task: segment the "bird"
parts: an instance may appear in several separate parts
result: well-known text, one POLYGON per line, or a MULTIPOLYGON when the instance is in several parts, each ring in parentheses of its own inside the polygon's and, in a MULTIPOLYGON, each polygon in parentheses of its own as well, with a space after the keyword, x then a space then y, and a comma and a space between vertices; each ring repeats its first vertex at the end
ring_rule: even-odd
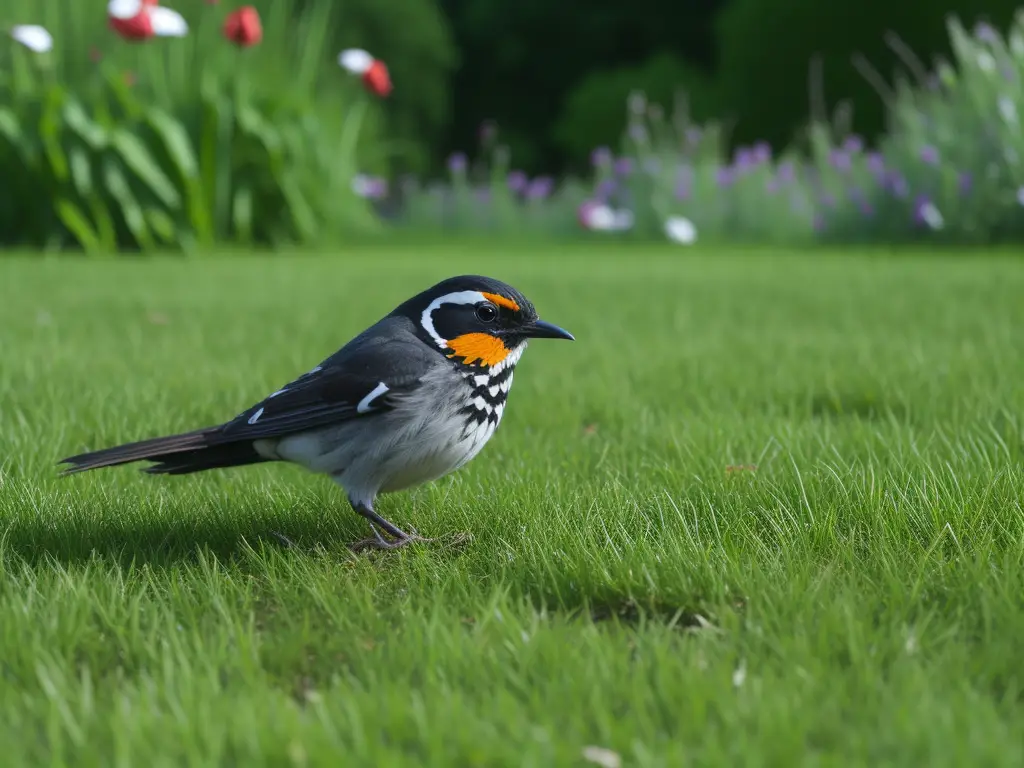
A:
POLYGON ((396 549, 423 538, 412 527, 408 533, 375 511, 377 496, 433 481, 462 467, 480 452, 502 420, 517 364, 531 339, 575 339, 568 331, 540 319, 533 304, 515 288, 496 279, 474 274, 447 278, 407 300, 311 369, 228 421, 212 427, 110 447, 61 459, 63 475, 143 461, 152 463, 142 471, 158 475, 177 475, 268 462, 288 462, 327 476, 342 488, 353 510, 368 521, 373 536, 355 544, 354 548, 396 549))

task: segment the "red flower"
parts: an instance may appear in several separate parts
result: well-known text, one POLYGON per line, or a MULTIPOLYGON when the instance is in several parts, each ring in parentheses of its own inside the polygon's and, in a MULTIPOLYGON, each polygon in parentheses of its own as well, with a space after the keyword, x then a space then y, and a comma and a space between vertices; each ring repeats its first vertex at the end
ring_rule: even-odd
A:
POLYGON ((249 47, 257 44, 262 40, 263 32, 258 10, 251 6, 244 6, 229 14, 224 24, 223 31, 225 38, 241 47, 249 47))
POLYGON ((150 14, 143 9, 135 15, 127 18, 109 17, 109 24, 112 30, 124 38, 131 41, 140 41, 149 39, 155 36, 150 14))
POLYGON ((361 49, 346 49, 339 54, 338 61, 340 66, 355 75, 360 76, 366 88, 378 96, 385 97, 389 95, 393 89, 388 70, 384 62, 376 59, 366 51, 361 49))
POLYGON ((110 0, 107 9, 110 28, 127 40, 138 41, 146 40, 156 36, 165 37, 182 37, 188 32, 188 26, 183 17, 175 11, 159 6, 157 0, 110 0))
POLYGON ((374 94, 381 97, 387 97, 393 89, 388 70, 384 62, 375 59, 369 68, 363 75, 362 79, 365 86, 374 94))

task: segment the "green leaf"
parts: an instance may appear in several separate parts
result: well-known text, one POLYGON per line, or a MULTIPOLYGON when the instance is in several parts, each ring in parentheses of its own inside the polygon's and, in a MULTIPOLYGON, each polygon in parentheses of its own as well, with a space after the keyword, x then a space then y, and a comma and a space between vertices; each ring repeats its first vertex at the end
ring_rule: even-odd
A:
POLYGON ((180 122, 160 108, 151 108, 147 113, 146 119, 149 126, 160 139, 167 154, 171 160, 185 189, 189 221, 201 242, 213 242, 213 228, 210 211, 200 173, 200 167, 188 133, 180 122))
POLYGON ((141 247, 145 249, 152 249, 154 245, 153 239, 146 222, 146 218, 142 209, 131 189, 127 178, 119 165, 113 157, 104 158, 103 171, 104 182, 108 192, 119 204, 121 214, 129 231, 141 247))
POLYGON ((87 151, 79 146, 72 145, 67 151, 71 180, 78 194, 83 198, 89 198, 94 192, 91 164, 91 160, 87 151))
POLYGON ((93 120, 86 112, 79 101, 73 98, 68 98, 63 105, 63 118, 68 127, 84 141, 93 151, 101 151, 108 145, 108 132, 101 124, 93 120))
POLYGON ((65 198, 58 198, 55 202, 55 208, 60 219, 64 225, 87 252, 94 253, 102 251, 102 244, 100 238, 84 213, 72 202, 65 198))
POLYGON ((252 241, 253 235, 253 196, 251 186, 237 183, 233 201, 233 223, 235 236, 243 242, 248 243, 252 241))
POLYGON ((120 128, 113 134, 111 144, 118 152, 123 163, 169 208, 178 209, 181 205, 181 196, 173 183, 162 170, 145 145, 140 139, 125 128, 120 128))

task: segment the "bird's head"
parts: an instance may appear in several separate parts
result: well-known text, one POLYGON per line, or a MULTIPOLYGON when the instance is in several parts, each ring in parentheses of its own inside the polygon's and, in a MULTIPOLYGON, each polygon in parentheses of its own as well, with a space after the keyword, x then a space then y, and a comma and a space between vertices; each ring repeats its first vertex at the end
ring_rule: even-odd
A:
POLYGON ((422 339, 448 357, 466 366, 497 367, 511 357, 515 360, 529 340, 535 338, 574 339, 570 333, 552 324, 540 320, 532 303, 514 288, 498 280, 481 276, 460 276, 444 280, 402 304, 391 314, 409 317, 422 339))

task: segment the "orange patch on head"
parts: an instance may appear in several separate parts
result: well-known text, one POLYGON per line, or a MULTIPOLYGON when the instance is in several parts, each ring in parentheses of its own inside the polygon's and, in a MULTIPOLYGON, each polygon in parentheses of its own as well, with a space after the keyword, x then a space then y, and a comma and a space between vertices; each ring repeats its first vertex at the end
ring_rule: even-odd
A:
POLYGON ((462 358, 465 364, 472 365, 478 363, 484 366, 492 366, 496 365, 505 359, 509 353, 508 349, 500 339, 485 333, 467 333, 446 342, 452 353, 447 356, 452 358, 457 357, 462 358))
POLYGON ((497 305, 509 309, 514 312, 519 312, 520 308, 519 304, 513 300, 499 294, 484 292, 482 295, 488 300, 497 305))

